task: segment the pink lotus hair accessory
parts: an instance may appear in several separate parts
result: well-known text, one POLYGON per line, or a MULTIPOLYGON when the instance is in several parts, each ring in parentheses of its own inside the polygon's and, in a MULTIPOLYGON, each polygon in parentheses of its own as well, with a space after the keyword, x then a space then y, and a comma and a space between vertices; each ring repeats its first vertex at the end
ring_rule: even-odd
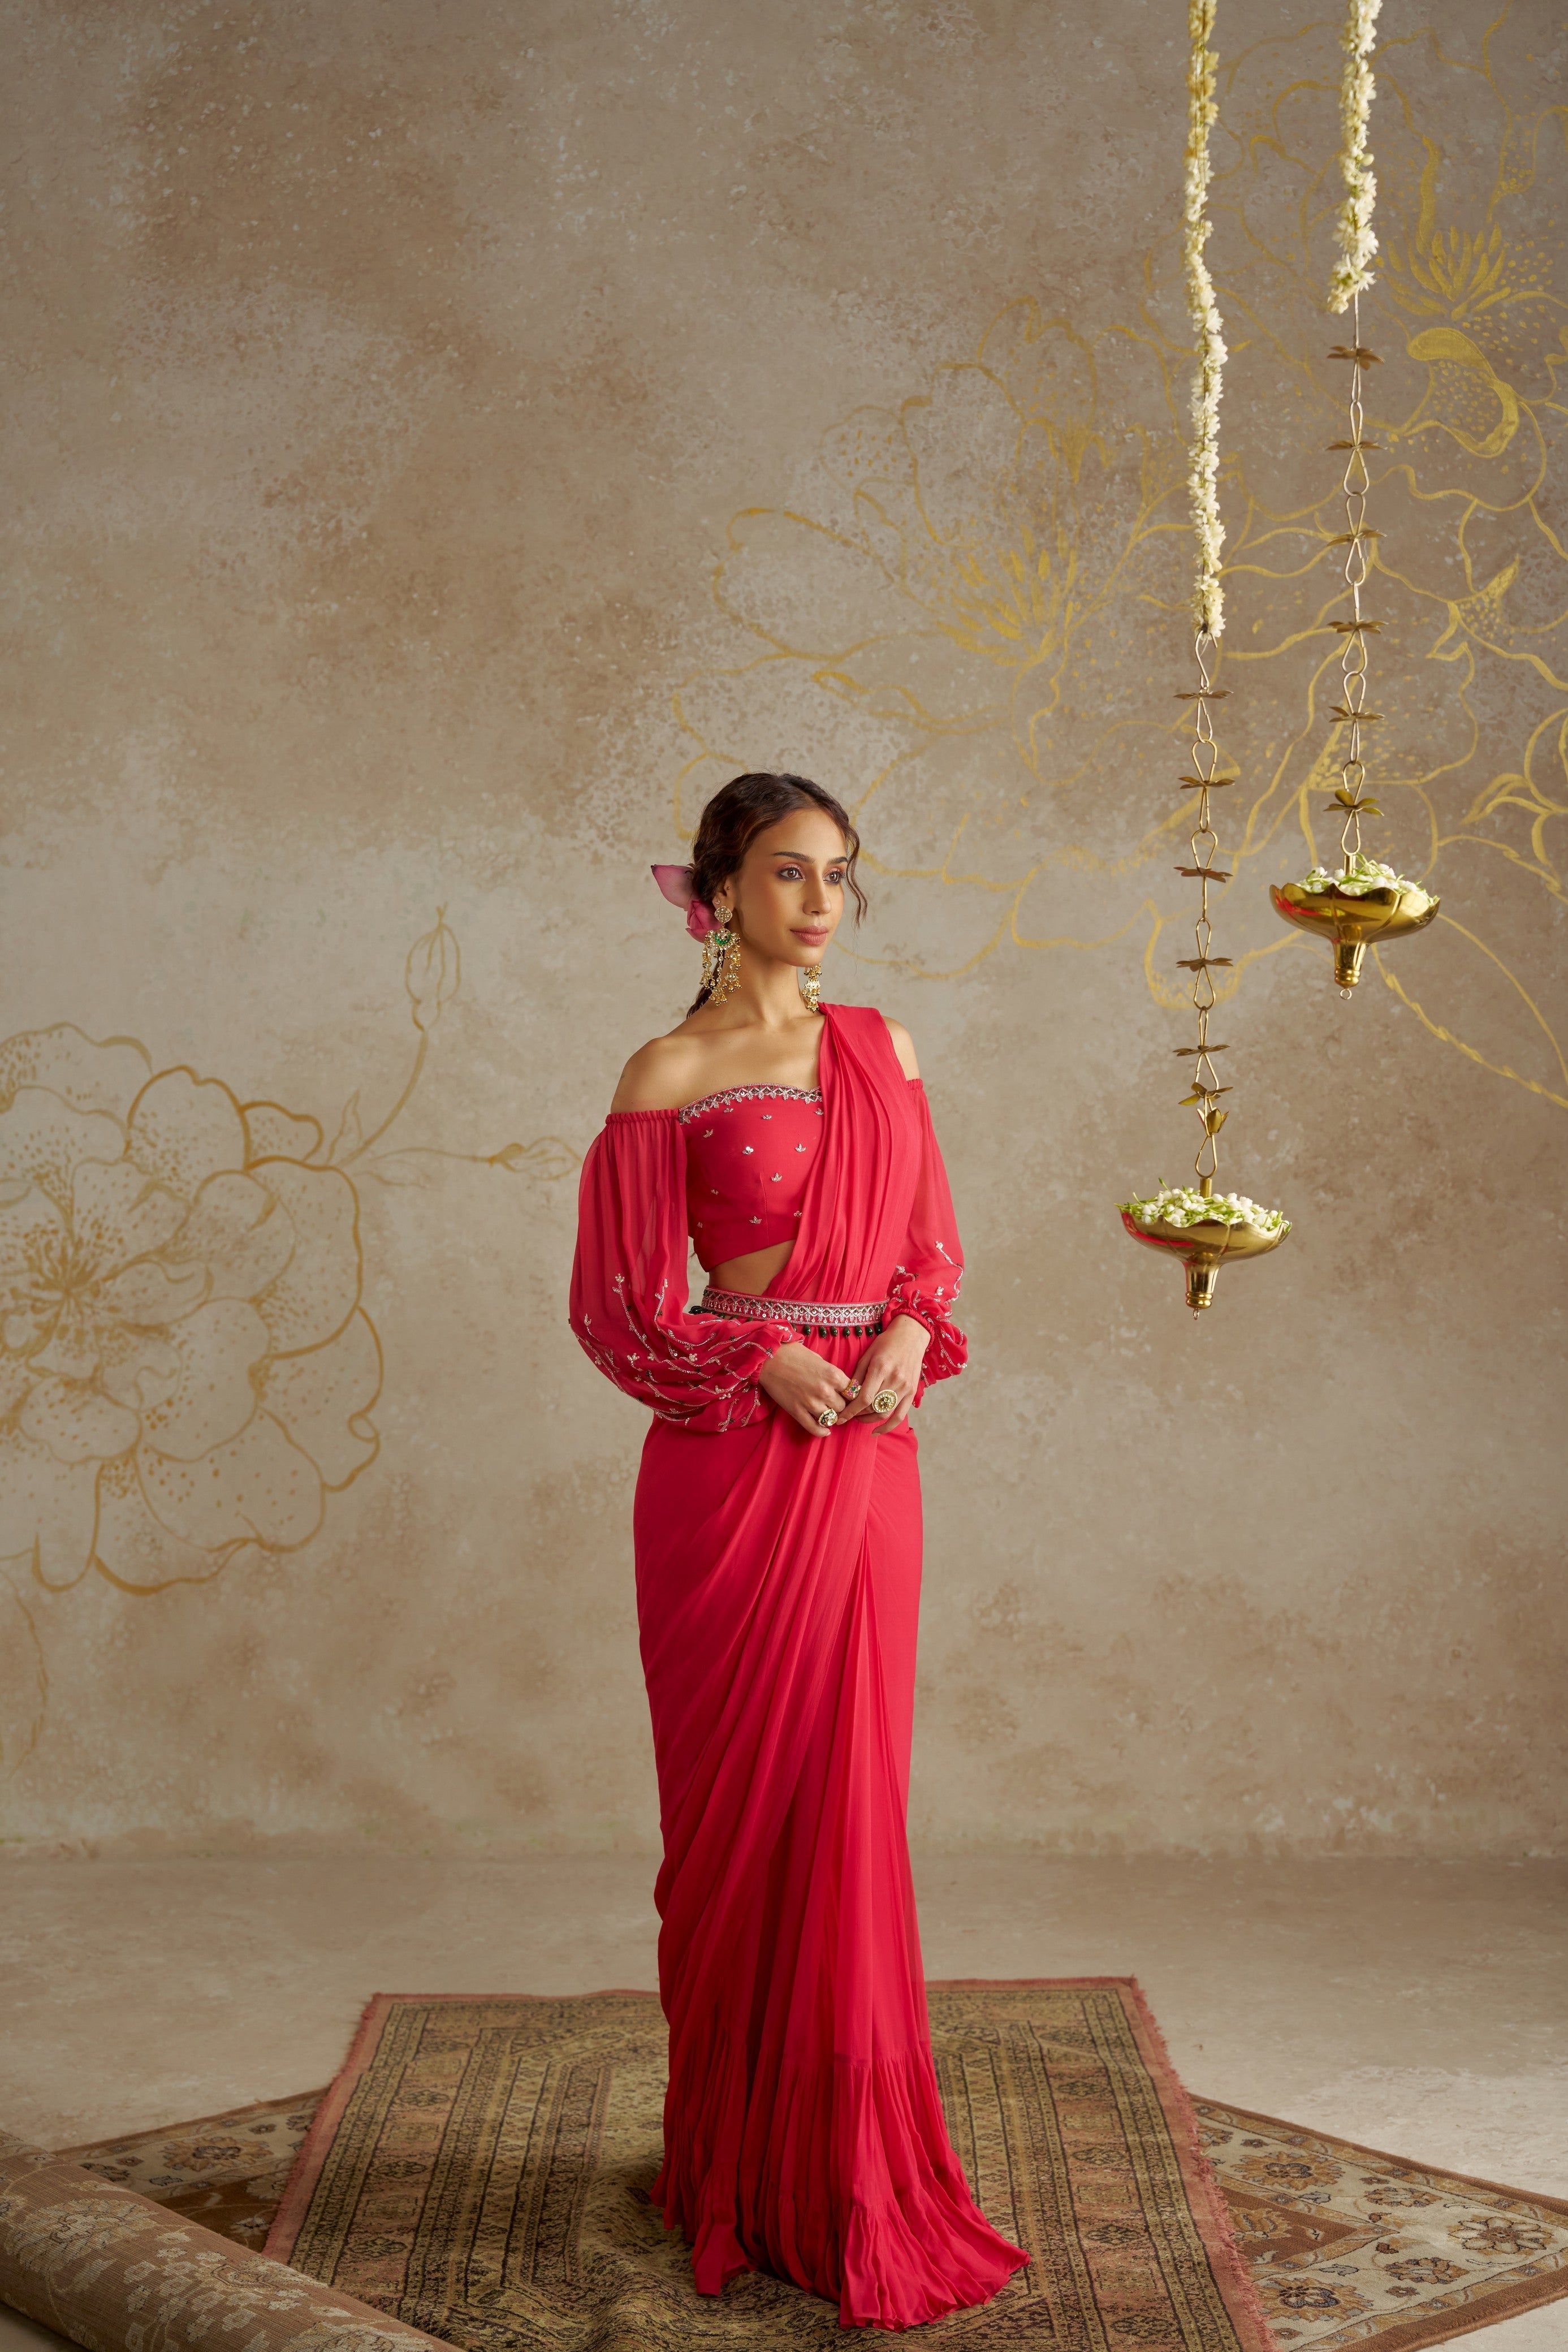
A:
POLYGON ((685 914, 687 930, 690 937, 700 942, 720 928, 718 919, 709 906, 695 894, 695 871, 691 866, 656 865, 650 869, 663 895, 685 914))

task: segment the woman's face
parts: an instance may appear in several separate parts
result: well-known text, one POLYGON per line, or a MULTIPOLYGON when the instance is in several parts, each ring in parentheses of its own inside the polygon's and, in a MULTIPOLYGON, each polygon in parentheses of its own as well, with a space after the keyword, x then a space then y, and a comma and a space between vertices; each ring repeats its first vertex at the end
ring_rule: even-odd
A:
POLYGON ((818 964, 841 918, 847 865, 843 837, 835 823, 819 808, 794 811, 754 838, 740 869, 715 898, 737 909, 742 941, 761 955, 800 967, 818 964))

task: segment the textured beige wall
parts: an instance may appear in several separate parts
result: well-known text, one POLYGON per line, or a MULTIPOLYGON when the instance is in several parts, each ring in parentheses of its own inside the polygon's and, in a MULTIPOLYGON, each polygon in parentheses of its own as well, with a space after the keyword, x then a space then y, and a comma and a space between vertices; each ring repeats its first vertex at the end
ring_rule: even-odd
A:
POLYGON ((930 1537, 914 1818, 919 1838, 1085 1849, 1552 1851, 1561 1794, 1563 975, 1565 667, 1563 37, 1544 0, 1509 14, 1391 5, 1375 131, 1386 267, 1370 307, 1381 461, 1385 850, 1442 887, 1446 919, 1341 1003, 1320 956, 1266 908, 1322 822, 1337 335, 1317 308, 1334 130, 1334 25, 1225 0, 1215 266, 1234 354, 1225 405, 1235 870, 1219 944, 1237 958, 1226 1181, 1287 1207, 1297 1230, 1195 1328, 1174 1275, 1122 1236, 1114 1199, 1187 1164, 1173 1070, 1187 908, 1169 825, 1181 685, 1183 318, 1171 271, 1182 131, 1177 0, 796 0, 796 5, 437 0, 16 1, 5 9, 10 514, 0 1205, 4 1825, 10 1841, 193 1846, 365 1839, 432 1847, 651 1842, 655 1814, 631 1602, 628 1504, 643 1416, 597 1380, 563 1328, 576 1164, 628 1049, 679 1014, 695 958, 644 867, 677 853, 705 790, 743 764, 801 763, 862 808, 875 911, 830 982, 912 1024, 946 1140, 969 1253, 973 1373, 924 1414, 930 1537))

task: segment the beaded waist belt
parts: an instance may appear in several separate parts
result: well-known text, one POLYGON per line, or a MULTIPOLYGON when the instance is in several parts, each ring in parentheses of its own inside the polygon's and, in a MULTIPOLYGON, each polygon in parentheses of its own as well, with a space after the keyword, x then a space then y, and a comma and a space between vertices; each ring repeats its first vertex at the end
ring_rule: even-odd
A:
POLYGON ((716 1290, 710 1286, 704 1292, 696 1311, 740 1319, 789 1322, 808 1334, 853 1333, 873 1335, 881 1331, 889 1302, 829 1303, 787 1299, 716 1290))

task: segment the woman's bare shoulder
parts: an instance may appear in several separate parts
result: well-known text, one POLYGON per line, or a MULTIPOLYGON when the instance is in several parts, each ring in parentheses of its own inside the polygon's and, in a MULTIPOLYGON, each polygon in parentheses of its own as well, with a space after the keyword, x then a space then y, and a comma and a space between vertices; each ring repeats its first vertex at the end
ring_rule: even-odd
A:
POLYGON ((647 1042, 632 1055, 623 1068, 612 1105, 612 1112, 674 1109, 693 1097, 702 1060, 701 1033, 690 1031, 684 1024, 679 1029, 647 1042))
POLYGON ((883 1018, 895 1053, 906 1079, 915 1080, 920 1076, 915 1046, 909 1032, 902 1023, 884 1014, 883 1018))

